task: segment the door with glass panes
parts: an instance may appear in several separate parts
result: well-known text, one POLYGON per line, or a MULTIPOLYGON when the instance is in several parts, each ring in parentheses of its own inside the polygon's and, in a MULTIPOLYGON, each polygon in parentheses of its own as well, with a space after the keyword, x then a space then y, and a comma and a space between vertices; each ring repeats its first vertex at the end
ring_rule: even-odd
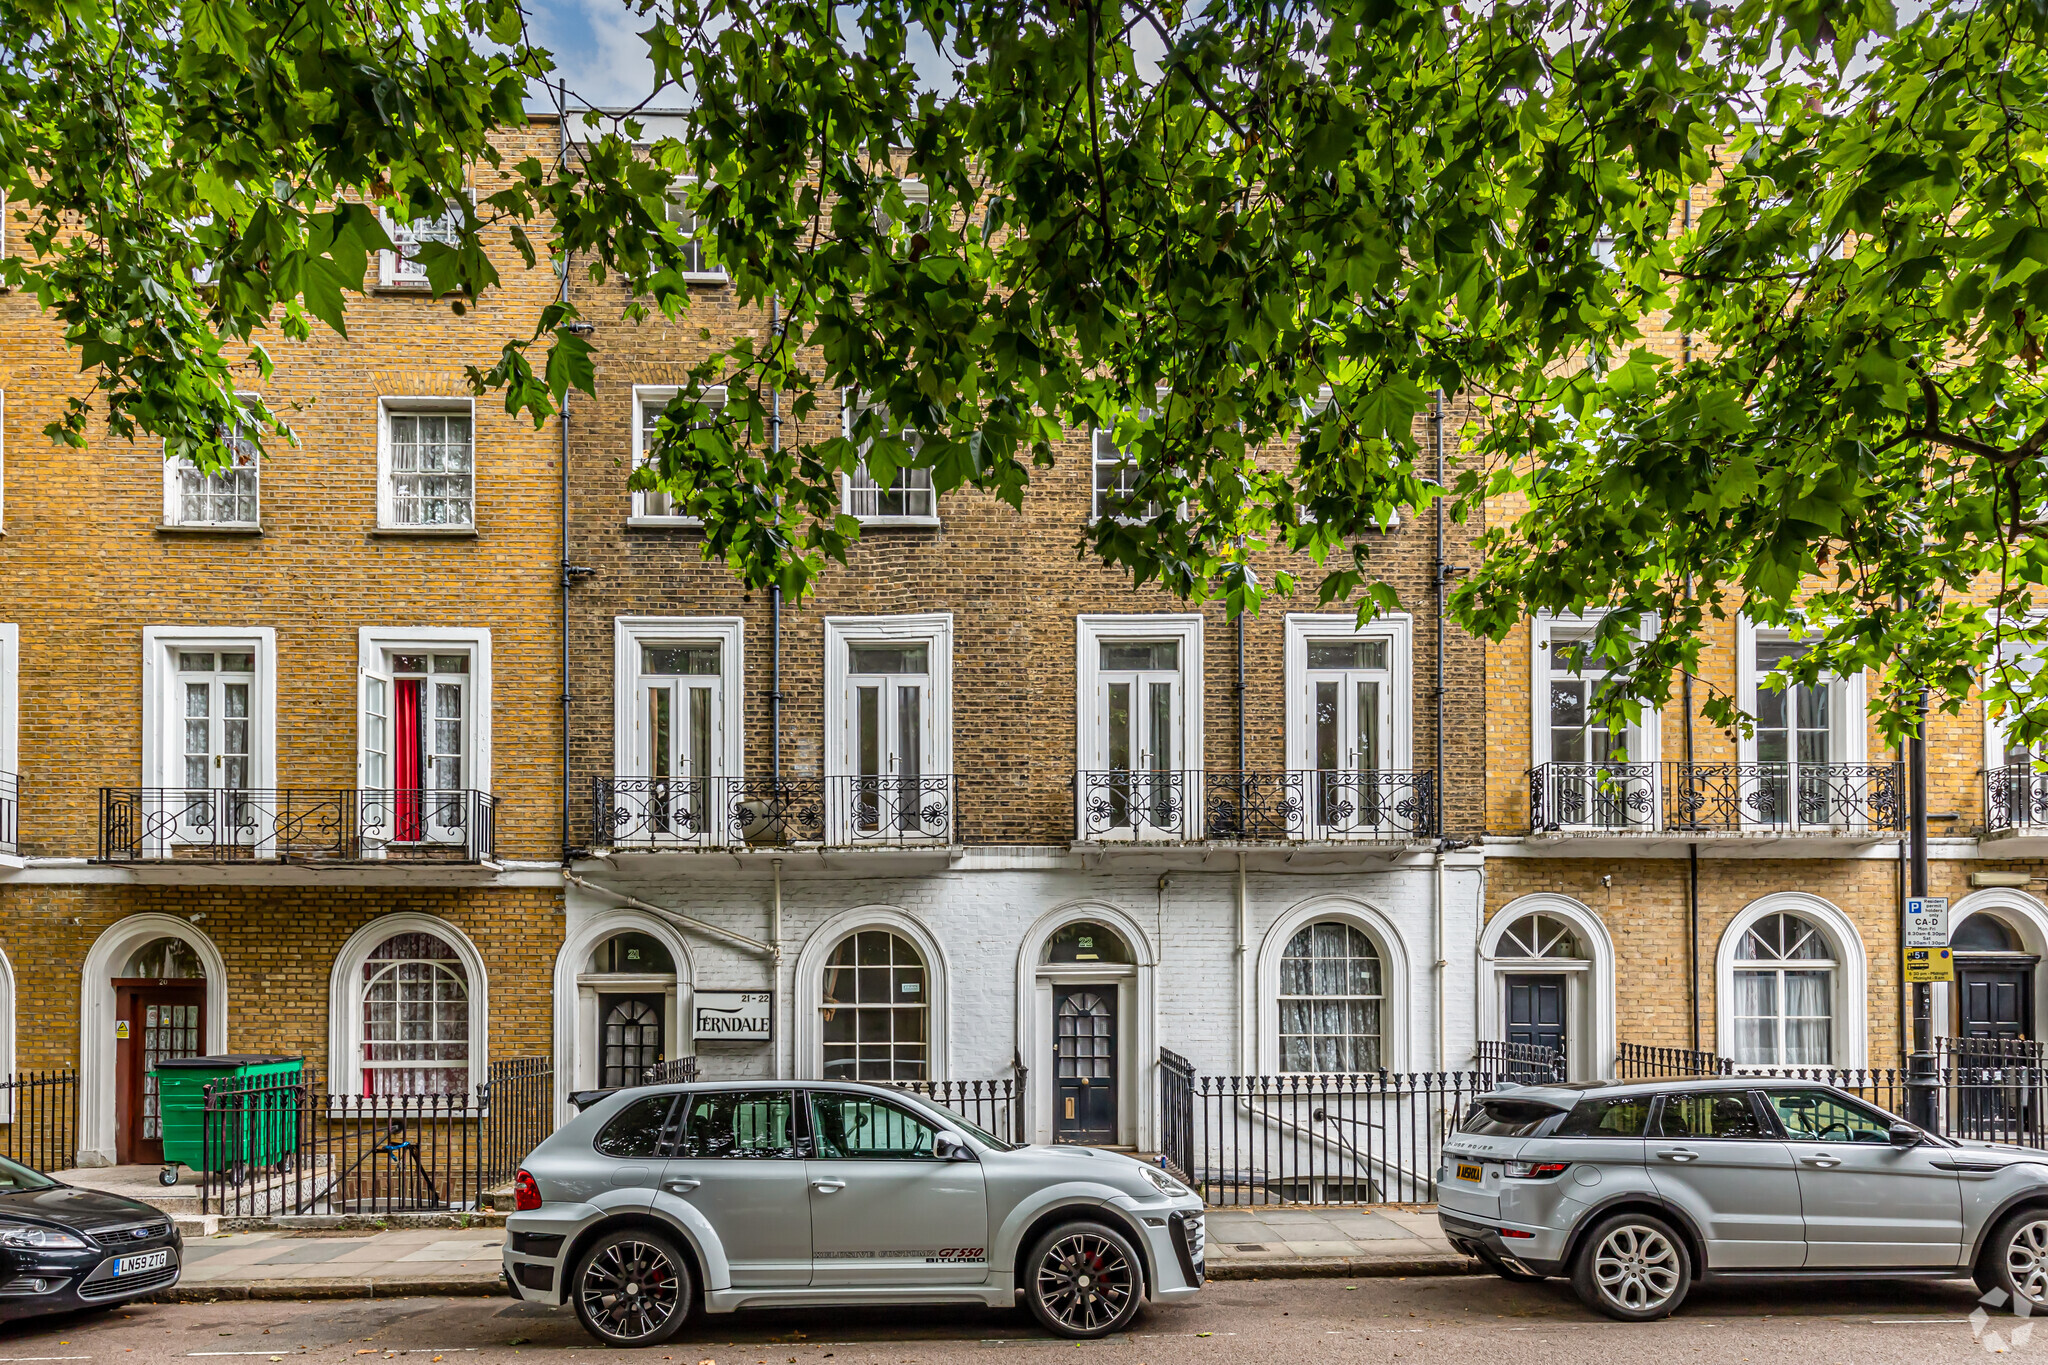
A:
POLYGON ((1383 640, 1350 639, 1308 642, 1304 683, 1311 726, 1311 789, 1305 793, 1310 838, 1338 838, 1376 833, 1386 821, 1391 794, 1383 786, 1388 763, 1386 746, 1391 729, 1391 679, 1387 669, 1387 643, 1383 640))
POLYGON ((1600 829, 1654 828, 1658 794, 1649 769, 1630 767, 1628 759, 1641 759, 1635 734, 1614 730, 1600 711, 1600 702, 1609 682, 1609 660, 1593 652, 1591 627, 1575 634, 1553 625, 1547 644, 1547 753, 1544 757, 1543 824, 1600 829))
POLYGON ((831 808, 848 842, 942 839, 950 834, 950 807, 936 775, 927 775, 932 752, 930 646, 923 642, 849 643, 843 767, 831 808))
POLYGON ((365 750, 361 821, 365 840, 381 839, 402 844, 463 842, 468 819, 470 685, 471 662, 468 653, 392 653, 365 680, 365 750))
POLYGON ((1095 760, 1084 791, 1083 829, 1093 838, 1187 837, 1187 814, 1200 794, 1188 790, 1181 749, 1182 704, 1178 641, 1105 640, 1100 643, 1096 689, 1095 760))
POLYGON ((1831 764, 1836 761, 1835 701, 1829 681, 1766 688, 1762 682, 1773 672, 1796 661, 1808 647, 1791 641, 1759 639, 1755 644, 1756 712, 1754 731, 1755 768, 1745 779, 1742 803, 1744 818, 1751 823, 1785 826, 1824 826, 1836 823, 1838 815, 1831 764))
POLYGON ((177 836, 184 841, 253 842, 256 830, 238 793, 248 790, 252 774, 252 731, 255 684, 255 655, 250 651, 178 651, 176 687, 182 714, 175 770, 182 773, 184 788, 178 800, 177 836))
POLYGON ((719 842, 725 831, 717 757, 723 743, 721 648, 717 643, 698 644, 643 644, 634 703, 634 782, 617 784, 615 818, 625 825, 614 837, 683 842, 719 842))

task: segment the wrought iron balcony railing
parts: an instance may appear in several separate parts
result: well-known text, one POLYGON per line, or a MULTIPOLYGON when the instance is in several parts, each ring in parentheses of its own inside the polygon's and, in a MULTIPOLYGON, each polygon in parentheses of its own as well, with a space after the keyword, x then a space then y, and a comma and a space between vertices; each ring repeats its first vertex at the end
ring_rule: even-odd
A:
POLYGON ((1868 834, 1901 830, 1904 822, 1904 776, 1901 764, 1683 763, 1548 763, 1529 770, 1531 827, 1534 832, 1733 833, 1868 834))
POLYGON ((2048 774, 2035 769, 2031 763, 2020 763, 1987 770, 1983 773, 1985 829, 1989 832, 2048 831, 2048 774))
POLYGON ((1076 831, 1079 842, 1315 841, 1405 843, 1434 836, 1436 824, 1431 774, 1401 770, 1219 772, 1147 770, 1079 773, 1077 780, 1076 831))
POLYGON ((601 848, 655 850, 805 845, 825 847, 944 846, 955 841, 955 780, 949 773, 906 776, 774 777, 770 776, 658 778, 610 776, 594 779, 594 844, 601 848))
POLYGON ((19 856, 19 830, 18 779, 16 774, 0 771, 0 855, 19 856))
POLYGON ((100 862, 366 861, 478 864, 495 858, 495 799, 490 793, 468 789, 100 789, 100 862))

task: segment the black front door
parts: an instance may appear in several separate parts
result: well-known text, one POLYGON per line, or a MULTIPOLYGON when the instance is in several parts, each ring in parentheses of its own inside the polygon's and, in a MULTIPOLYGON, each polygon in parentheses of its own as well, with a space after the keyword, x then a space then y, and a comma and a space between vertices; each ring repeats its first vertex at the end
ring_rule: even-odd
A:
POLYGON ((1960 1002, 1960 1031, 1964 1037, 2018 1039, 2030 1036, 2032 1023, 2030 1004, 2032 967, 2020 965, 1977 965, 1966 961, 1957 963, 1957 986, 1960 1002))
POLYGON ((1551 1049, 1561 1054, 1566 1046, 1567 977, 1562 974, 1517 974, 1505 976, 1504 1021, 1506 1042, 1551 1049))
POLYGON ((644 1071, 664 1059, 664 996, 657 994, 599 994, 598 1003, 600 1030, 600 1088, 611 1089, 641 1084, 644 1071))
POLYGON ((1116 1017, 1116 988, 1054 987, 1055 1060, 1055 1142, 1111 1145, 1117 1136, 1116 1017))

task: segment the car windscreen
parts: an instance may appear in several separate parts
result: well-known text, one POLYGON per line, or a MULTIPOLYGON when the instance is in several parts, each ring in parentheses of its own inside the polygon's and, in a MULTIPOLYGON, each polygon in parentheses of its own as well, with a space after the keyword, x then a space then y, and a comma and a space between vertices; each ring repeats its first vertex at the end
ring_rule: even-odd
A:
POLYGON ((0 1194, 42 1190, 57 1187, 58 1182, 30 1168, 0 1157, 0 1194))
POLYGON ((1021 1144, 1011 1143, 998 1138, 980 1126, 966 1119, 952 1108, 927 1100, 931 1108, 948 1117, 953 1128, 972 1137, 983 1144, 997 1151, 1015 1151, 1021 1144))
POLYGON ((1487 1098, 1475 1102, 1459 1126, 1459 1132, 1480 1136, 1524 1137, 1537 1136, 1562 1115, 1563 1111, 1552 1103, 1508 1098, 1487 1098))

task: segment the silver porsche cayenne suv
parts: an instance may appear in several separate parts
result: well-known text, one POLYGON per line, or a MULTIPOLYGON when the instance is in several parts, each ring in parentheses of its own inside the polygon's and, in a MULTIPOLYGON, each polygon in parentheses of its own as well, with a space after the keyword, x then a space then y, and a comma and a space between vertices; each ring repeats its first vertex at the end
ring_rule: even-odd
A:
POLYGON ((827 1081, 634 1087, 592 1103, 534 1150, 518 1174, 503 1263, 511 1295, 545 1305, 572 1304, 587 1330, 610 1346, 649 1346, 671 1339, 691 1314, 770 1306, 965 1304, 1012 1308, 1019 1298, 1050 1331, 1069 1337, 1097 1337, 1129 1326, 1144 1302, 1187 1298, 1204 1283, 1202 1201, 1167 1173, 1126 1156, 1084 1148, 1012 1145, 917 1097, 884 1087, 827 1081))
POLYGON ((1726 1076, 1706 1079, 1534 1086, 1499 1092, 1475 1103, 1444 1147, 1439 1177, 1439 1220, 1451 1242, 1510 1280, 1566 1276, 1587 1306, 1620 1320, 1650 1320, 1673 1313, 1695 1283, 1772 1277, 1851 1278, 1972 1278, 1986 1294, 2023 1312, 2048 1312, 2048 1151, 1944 1140, 1831 1086, 1792 1080, 1726 1076))

